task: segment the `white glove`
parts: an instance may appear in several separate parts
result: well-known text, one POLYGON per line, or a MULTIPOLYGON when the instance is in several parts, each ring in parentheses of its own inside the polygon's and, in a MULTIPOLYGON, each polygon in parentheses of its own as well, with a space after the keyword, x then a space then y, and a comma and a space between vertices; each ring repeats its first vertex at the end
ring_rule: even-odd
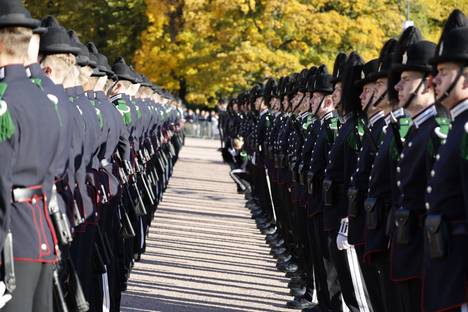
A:
POLYGON ((2 309, 6 304, 6 303, 12 299, 12 295, 8 293, 4 293, 6 292, 6 287, 3 281, 0 281, 0 309, 2 309))
POLYGON ((348 249, 352 246, 348 242, 348 227, 349 221, 348 223, 348 218, 343 218, 342 220, 341 218, 341 223, 339 231, 336 239, 337 247, 340 250, 344 250, 348 249))

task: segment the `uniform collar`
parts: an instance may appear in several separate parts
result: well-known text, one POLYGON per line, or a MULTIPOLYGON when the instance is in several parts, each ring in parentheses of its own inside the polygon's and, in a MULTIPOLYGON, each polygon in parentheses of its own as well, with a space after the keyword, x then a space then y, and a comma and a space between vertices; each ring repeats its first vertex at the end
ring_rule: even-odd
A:
POLYGON ((90 90, 91 91, 86 91, 85 94, 89 99, 95 99, 96 97, 96 93, 94 91, 90 90))
POLYGON ((259 117, 261 117, 267 113, 268 111, 268 109, 265 109, 261 111, 259 115, 259 117))
POLYGON ((353 117, 353 113, 351 112, 349 113, 344 116, 343 117, 343 123, 347 122, 349 119, 353 117))
POLYGON ((7 65, 1 68, 0 69, 0 80, 2 80, 6 78, 14 78, 12 79, 19 78, 27 78, 25 67, 21 64, 14 64, 12 65, 7 65))
POLYGON ((379 111, 370 117, 369 122, 370 126, 373 127, 376 122, 382 118, 386 117, 384 111, 379 111))
POLYGON ((322 117, 320 120, 321 122, 322 123, 327 120, 335 116, 334 113, 334 111, 331 111, 327 113, 323 116, 322 117))
POLYGON ((392 114, 396 119, 398 118, 404 116, 405 112, 403 108, 398 108, 400 109, 397 109, 388 114, 385 118, 385 121, 387 125, 391 123, 392 118, 392 114))
POLYGON ((455 120, 456 117, 465 111, 468 110, 468 99, 465 100, 458 104, 450 110, 450 114, 453 120, 455 120))
POLYGON ((41 67, 38 63, 33 63, 26 67, 26 73, 28 77, 33 77, 37 78, 42 77, 45 75, 41 67))
POLYGON ((124 94, 118 94, 116 95, 111 97, 110 100, 112 102, 116 101, 117 100, 122 99, 123 95, 124 94))
POLYGON ((431 105, 425 109, 414 117, 413 120, 415 127, 417 128, 430 118, 436 115, 437 113, 437 109, 436 111, 435 105, 431 105))

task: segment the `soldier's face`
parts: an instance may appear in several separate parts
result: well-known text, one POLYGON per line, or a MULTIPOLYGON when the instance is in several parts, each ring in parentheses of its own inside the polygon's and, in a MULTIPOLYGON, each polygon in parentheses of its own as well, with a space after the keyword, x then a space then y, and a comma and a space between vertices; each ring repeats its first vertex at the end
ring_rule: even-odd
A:
MULTIPOLYGON (((415 71, 406 71, 401 74, 400 80, 395 87, 395 89, 398 93, 399 105, 401 106, 408 102, 413 93, 415 92, 423 77, 423 74, 415 71)), ((419 93, 423 90, 419 90, 418 93, 419 93)))
POLYGON ((299 109, 301 113, 304 112, 308 111, 310 107, 310 100, 311 102, 310 96, 310 92, 306 92, 308 93, 305 93, 303 100, 299 109))
MULTIPOLYGON (((438 72, 433 81, 437 98, 442 97, 455 80, 458 74, 461 65, 454 63, 443 63, 437 65, 438 72)), ((466 79, 463 75, 459 80, 457 84, 444 100, 442 100, 442 104, 448 109, 450 109, 456 104, 460 101, 464 99, 464 93, 466 93, 466 79)))
POLYGON ((283 107, 286 108, 289 106, 289 97, 286 95, 283 100, 283 107))
POLYGON ((297 92, 292 101, 292 104, 294 108, 296 107, 303 98, 304 94, 301 92, 297 92))
POLYGON ((374 96, 373 103, 375 103, 387 90, 387 85, 388 81, 387 78, 381 78, 377 80, 374 85, 374 93, 373 98, 374 96))
POLYGON ((342 86, 341 82, 337 82, 339 83, 336 83, 332 97, 334 104, 335 109, 338 109, 338 107, 336 106, 340 105, 341 101, 342 93, 342 86))
POLYGON ((280 108, 280 100, 277 98, 275 97, 271 99, 271 107, 274 111, 278 111, 280 108))
POLYGON ((262 97, 258 97, 255 102, 255 109, 258 111, 262 110, 262 109, 264 105, 264 101, 262 97))
POLYGON ((368 104, 371 105, 373 104, 369 104, 373 96, 375 88, 375 83, 369 83, 365 85, 364 84, 363 90, 360 96, 361 105, 362 109, 366 109, 365 108, 368 104))
POLYGON ((316 112, 318 107, 319 107, 320 103, 322 100, 324 96, 325 95, 319 92, 314 92, 312 96, 312 111, 315 112, 316 112))

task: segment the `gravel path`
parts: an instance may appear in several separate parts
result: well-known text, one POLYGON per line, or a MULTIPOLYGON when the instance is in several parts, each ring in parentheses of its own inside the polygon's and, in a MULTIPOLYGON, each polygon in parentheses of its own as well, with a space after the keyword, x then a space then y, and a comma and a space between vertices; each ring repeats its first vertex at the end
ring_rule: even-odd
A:
POLYGON ((164 199, 158 210, 148 240, 146 253, 142 257, 142 261, 136 264, 131 276, 128 289, 122 299, 122 311, 169 311, 173 312, 258 311, 291 311, 285 308, 285 302, 292 297, 288 296, 287 279, 275 269, 275 262, 269 254, 269 250, 244 204, 243 196, 237 194, 235 186, 228 174, 229 170, 228 166, 222 163, 221 156, 217 150, 220 142, 196 139, 187 139, 164 199))

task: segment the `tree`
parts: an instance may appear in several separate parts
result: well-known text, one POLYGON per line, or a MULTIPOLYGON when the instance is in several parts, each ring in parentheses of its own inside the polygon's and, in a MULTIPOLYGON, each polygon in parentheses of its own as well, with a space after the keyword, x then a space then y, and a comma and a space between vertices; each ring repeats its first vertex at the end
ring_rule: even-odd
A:
POLYGON ((67 28, 75 30, 80 35, 80 40, 84 42, 93 41, 101 53, 105 54, 111 62, 119 56, 123 56, 129 61, 131 61, 135 52, 140 46, 140 34, 147 28, 148 24, 146 13, 146 5, 145 0, 104 0, 82 1, 58 0, 24 0, 26 7, 30 10, 32 15, 37 18, 42 18, 48 15, 52 15, 56 16, 62 25, 67 28))
MULTIPOLYGON (((174 0, 147 0, 147 14, 151 24, 142 36, 142 45, 135 55, 136 68, 170 90, 179 92, 183 99, 193 102, 214 104, 216 98, 238 92, 269 76, 279 77, 312 65, 325 64, 330 68, 337 53, 356 50, 367 60, 376 58, 384 40, 399 35, 403 23, 406 5, 405 1, 388 0, 174 0)), ((468 10, 468 3, 454 0, 412 0, 412 17, 428 39, 437 40, 445 18, 455 6, 468 10)))

